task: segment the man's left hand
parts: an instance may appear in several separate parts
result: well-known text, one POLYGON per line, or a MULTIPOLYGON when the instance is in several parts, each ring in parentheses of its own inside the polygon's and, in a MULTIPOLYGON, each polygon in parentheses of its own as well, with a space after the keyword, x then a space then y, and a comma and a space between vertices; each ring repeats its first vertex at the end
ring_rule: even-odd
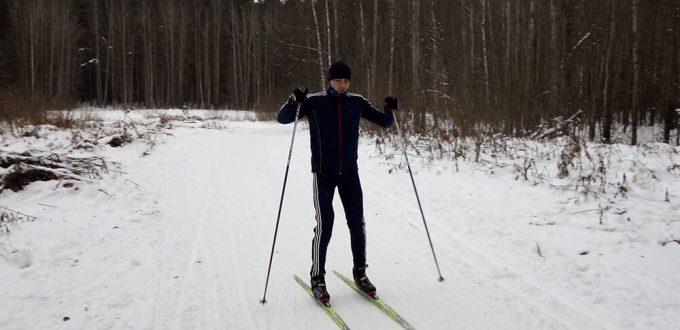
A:
POLYGON ((385 108, 391 110, 397 110, 398 108, 398 100, 397 98, 392 96, 389 96, 385 98, 385 108))

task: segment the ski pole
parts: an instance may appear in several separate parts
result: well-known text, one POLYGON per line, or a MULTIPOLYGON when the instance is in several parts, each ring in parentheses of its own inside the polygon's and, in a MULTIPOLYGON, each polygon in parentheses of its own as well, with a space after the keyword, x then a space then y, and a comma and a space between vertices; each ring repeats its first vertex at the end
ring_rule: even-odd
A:
POLYGON ((293 129, 290 145, 285 173, 278 211, 274 235, 270 257, 263 297, 260 303, 265 304, 266 302, 266 296, 270 274, 277 235, 279 226, 282 207, 285 191, 289 169, 295 136, 297 123, 298 121, 300 110, 300 103, 297 104, 295 119, 293 129))
POLYGON ((439 265, 436 256, 435 252, 423 211, 414 179, 410 165, 407 153, 406 146, 406 139, 401 133, 400 127, 397 122, 396 115, 395 117, 394 123, 396 127, 398 135, 401 137, 402 143, 402 148, 407 165, 411 180, 422 218, 424 226, 427 236, 432 252, 433 256, 439 276, 439 281, 445 281, 441 274, 439 265))

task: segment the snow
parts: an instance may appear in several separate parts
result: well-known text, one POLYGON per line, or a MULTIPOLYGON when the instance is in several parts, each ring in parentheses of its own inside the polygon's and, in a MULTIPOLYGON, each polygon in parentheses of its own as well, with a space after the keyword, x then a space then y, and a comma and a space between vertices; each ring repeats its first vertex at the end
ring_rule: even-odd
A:
MULTIPOLYGON (((72 133, 52 127, 38 127, 38 137, 2 137, 1 152, 31 149, 47 149, 100 155, 116 167, 101 179, 67 187, 54 182, 34 182, 20 192, 5 191, 0 194, 0 206, 34 216, 37 220, 10 225, 11 232, 0 234, 0 323, 1 329, 332 329, 336 327, 292 278, 294 274, 307 279, 314 217, 308 131, 304 122, 298 127, 265 306, 261 303, 292 126, 254 120, 253 113, 174 110, 106 111, 83 109, 78 115, 113 122, 117 120, 144 122, 160 115, 184 117, 149 150, 148 141, 137 140, 118 149, 100 143, 87 152, 69 149, 72 133)), ((440 283, 410 181, 401 156, 387 157, 377 152, 370 138, 362 139, 359 162, 364 193, 369 274, 383 300, 418 329, 680 329, 680 243, 680 168, 680 148, 654 143, 638 146, 586 144, 593 160, 578 156, 568 178, 557 178, 558 144, 510 140, 504 142, 509 154, 484 153, 480 163, 458 160, 458 171, 452 159, 435 160, 409 155, 435 250, 445 281, 440 283), (607 161, 603 193, 599 182, 563 190, 594 169, 599 158, 607 161), (525 156, 536 160, 527 180, 518 175, 515 164, 522 164, 525 156), (626 187, 626 197, 615 194, 621 186, 626 187), (626 184, 616 184, 626 174, 626 184)), ((327 260, 327 280, 333 306, 352 329, 399 329, 397 325, 329 272, 333 270, 349 275, 352 266, 349 239, 339 198, 335 200, 336 222, 327 260)))

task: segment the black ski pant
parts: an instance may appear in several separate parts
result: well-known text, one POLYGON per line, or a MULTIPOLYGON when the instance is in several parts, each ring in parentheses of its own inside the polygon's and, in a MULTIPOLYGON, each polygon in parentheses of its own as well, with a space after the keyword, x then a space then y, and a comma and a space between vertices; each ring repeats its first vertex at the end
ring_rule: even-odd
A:
POLYGON ((366 247, 365 224, 363 214, 363 202, 362 191, 358 171, 351 171, 340 174, 332 174, 321 172, 313 173, 314 204, 316 212, 316 225, 312 242, 312 261, 311 276, 325 275, 325 264, 328 245, 331 239, 334 220, 334 212, 332 203, 336 187, 341 199, 350 233, 354 267, 365 267, 366 261, 366 247))

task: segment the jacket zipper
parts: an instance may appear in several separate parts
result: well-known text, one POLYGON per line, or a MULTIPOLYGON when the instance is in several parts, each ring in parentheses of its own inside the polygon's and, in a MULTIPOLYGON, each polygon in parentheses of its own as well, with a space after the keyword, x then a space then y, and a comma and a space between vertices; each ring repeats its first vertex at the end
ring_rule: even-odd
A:
POLYGON ((341 119, 342 105, 342 99, 338 97, 338 126, 339 146, 339 174, 342 174, 342 123, 341 119))

